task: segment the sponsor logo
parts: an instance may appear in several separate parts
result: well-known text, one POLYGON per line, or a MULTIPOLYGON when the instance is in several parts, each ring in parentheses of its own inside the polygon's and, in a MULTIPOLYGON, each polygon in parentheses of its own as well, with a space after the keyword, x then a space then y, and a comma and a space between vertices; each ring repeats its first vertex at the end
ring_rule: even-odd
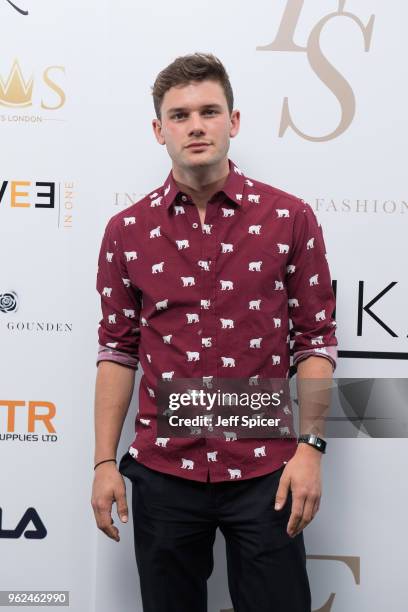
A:
POLYGON ((121 208, 126 208, 137 202, 143 198, 148 194, 144 193, 139 193, 131 192, 133 193, 125 192, 114 192, 113 205, 121 208))
MULTIPOLYGON (((339 326, 344 331, 349 321, 357 326, 346 335, 355 337, 357 341, 364 340, 364 330, 368 320, 375 322, 379 333, 374 336, 372 330, 368 332, 370 338, 378 338, 378 348, 371 345, 369 349, 359 350, 339 350, 338 355, 342 358, 387 359, 408 359, 408 353, 404 350, 397 349, 406 349, 406 331, 397 328, 392 315, 398 313, 404 298, 403 287, 401 283, 396 281, 384 284, 379 291, 371 288, 372 282, 361 280, 355 285, 341 286, 341 291, 356 290, 357 302, 355 306, 355 317, 348 316, 343 323, 339 322, 339 326), (390 309, 387 316, 378 314, 376 310, 381 310, 379 302, 384 298, 389 305, 394 299, 395 307, 390 309), (382 339, 392 338, 396 350, 392 351, 381 350, 382 339)), ((338 307, 339 301, 337 297, 340 284, 337 280, 333 280, 332 285, 338 307)), ((350 304, 350 299, 343 295, 340 303, 350 304)), ((336 319, 336 310, 333 315, 336 319)))
POLYGON ((58 437, 54 423, 57 411, 56 406, 53 402, 34 400, 36 401, 12 400, 0 399, 0 442, 58 442, 58 437))
MULTIPOLYGON (((37 321, 24 321, 8 320, 4 326, 9 332, 26 332, 49 333, 67 333, 72 332, 73 327, 72 323, 67 322, 37 321)), ((0 313, 11 315, 18 311, 20 301, 17 292, 13 291, 6 291, 0 294, 0 313)))
POLYGON ((10 180, 4 180, 0 182, 0 211, 7 209, 14 211, 24 209, 33 211, 42 210, 47 210, 51 211, 50 217, 59 229, 70 229, 73 225, 73 213, 75 197, 74 183, 71 181, 62 181, 58 182, 54 181, 10 180))
POLYGON ((41 69, 40 75, 29 75, 25 74, 18 60, 15 58, 7 76, 4 67, 0 65, 0 108, 5 107, 9 112, 0 115, 0 121, 5 122, 32 123, 39 123, 50 118, 46 115, 38 114, 30 115, 19 113, 19 109, 31 107, 38 109, 41 113, 45 111, 57 111, 64 107, 66 100, 66 94, 61 83, 65 76, 65 67, 61 65, 50 65, 41 69))
POLYGON ((325 56, 321 47, 321 36, 328 23, 334 20, 349 20, 359 29, 363 39, 365 53, 370 51, 372 39, 375 16, 371 16, 365 25, 358 17, 345 9, 346 0, 339 0, 337 10, 326 15, 314 25, 304 46, 299 45, 293 42, 305 0, 288 0, 279 28, 274 40, 269 44, 255 47, 259 51, 305 53, 310 67, 323 84, 329 89, 336 98, 340 106, 341 114, 338 125, 329 133, 320 136, 303 133, 297 126, 292 116, 289 106, 289 98, 285 97, 283 103, 279 131, 279 137, 283 137, 290 127, 299 137, 309 141, 318 142, 324 142, 337 138, 349 128, 353 121, 356 109, 356 100, 354 92, 350 84, 329 60, 325 56))
POLYGON ((10 291, 0 295, 0 312, 7 313, 16 312, 18 308, 18 297, 15 291, 10 291))
POLYGON ((45 538, 47 534, 47 530, 44 524, 35 508, 31 507, 27 509, 14 529, 7 529, 3 528, 3 522, 2 518, 3 511, 0 506, 0 538, 9 539, 17 539, 23 536, 28 539, 41 539, 45 538), (33 525, 34 529, 27 529, 33 525))
POLYGON ((37 321, 9 321, 6 325, 7 329, 12 332, 16 331, 19 332, 35 332, 39 333, 41 332, 48 333, 55 332, 59 333, 64 332, 64 333, 71 332, 73 328, 72 323, 68 323, 44 321, 43 322, 37 321))
POLYGON ((404 214, 408 213, 408 200, 388 199, 373 199, 325 198, 324 197, 307 200, 316 212, 333 213, 338 213, 385 214, 389 215, 396 214, 404 214))

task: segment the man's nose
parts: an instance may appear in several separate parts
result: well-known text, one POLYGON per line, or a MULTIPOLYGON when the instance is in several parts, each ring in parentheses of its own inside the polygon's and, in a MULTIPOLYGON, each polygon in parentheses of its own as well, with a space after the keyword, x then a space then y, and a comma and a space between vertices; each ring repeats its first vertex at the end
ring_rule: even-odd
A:
POLYGON ((189 133, 191 135, 203 134, 205 131, 205 129, 203 121, 199 113, 192 113, 190 118, 189 133))

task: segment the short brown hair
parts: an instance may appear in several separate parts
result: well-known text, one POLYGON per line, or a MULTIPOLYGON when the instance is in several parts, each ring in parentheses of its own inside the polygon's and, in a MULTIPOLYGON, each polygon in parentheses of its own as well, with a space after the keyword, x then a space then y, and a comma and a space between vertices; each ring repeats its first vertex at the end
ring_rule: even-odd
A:
POLYGON ((161 120, 161 106, 165 94, 171 87, 179 85, 187 84, 192 81, 214 80, 220 83, 224 90, 229 110, 232 114, 233 106, 233 93, 228 74, 224 66, 220 60, 212 54, 199 53, 196 53, 178 57, 158 74, 152 88, 154 106, 157 118, 161 120))

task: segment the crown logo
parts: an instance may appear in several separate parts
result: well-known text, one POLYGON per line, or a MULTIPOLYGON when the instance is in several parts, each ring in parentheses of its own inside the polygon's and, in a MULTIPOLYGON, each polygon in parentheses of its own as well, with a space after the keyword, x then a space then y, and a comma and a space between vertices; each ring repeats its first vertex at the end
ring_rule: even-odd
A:
POLYGON ((27 82, 25 81, 21 70, 17 60, 15 60, 8 78, 5 84, 0 74, 0 105, 11 107, 24 107, 32 104, 33 76, 27 82))

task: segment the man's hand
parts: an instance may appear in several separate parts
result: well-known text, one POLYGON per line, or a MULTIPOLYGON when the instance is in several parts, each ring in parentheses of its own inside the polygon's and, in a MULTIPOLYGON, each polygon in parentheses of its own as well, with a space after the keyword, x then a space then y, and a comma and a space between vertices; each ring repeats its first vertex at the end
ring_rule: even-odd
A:
POLYGON ((288 493, 290 487, 292 495, 292 506, 290 518, 288 523, 287 532, 289 536, 294 537, 300 533, 313 519, 319 509, 321 494, 321 476, 320 472, 321 452, 304 443, 299 443, 296 453, 287 464, 281 476, 275 502, 275 509, 279 510, 285 505, 288 493))
POLYGON ((128 510, 126 498, 126 486, 123 478, 115 464, 107 462, 97 467, 95 471, 95 475, 93 484, 91 505, 94 511, 97 526, 108 536, 116 541, 120 541, 119 532, 115 525, 111 515, 113 502, 116 502, 118 516, 122 522, 127 522, 128 518, 128 510))

